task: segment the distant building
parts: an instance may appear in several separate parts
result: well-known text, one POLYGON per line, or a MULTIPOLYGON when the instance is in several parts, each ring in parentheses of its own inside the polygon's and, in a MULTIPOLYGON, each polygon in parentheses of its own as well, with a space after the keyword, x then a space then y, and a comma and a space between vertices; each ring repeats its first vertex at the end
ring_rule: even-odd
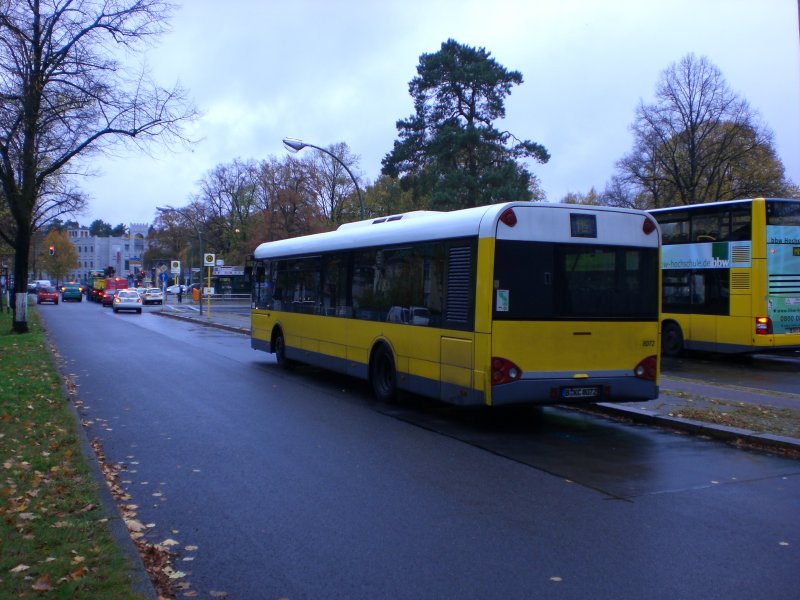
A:
POLYGON ((147 234, 150 226, 145 223, 131 223, 128 228, 129 234, 123 237, 108 237, 90 236, 88 228, 83 227, 68 229, 68 237, 77 250, 79 267, 69 273, 68 278, 72 280, 81 281, 87 279, 90 271, 103 270, 109 267, 114 267, 116 275, 121 277, 136 276, 143 268, 143 256, 148 247, 147 234))

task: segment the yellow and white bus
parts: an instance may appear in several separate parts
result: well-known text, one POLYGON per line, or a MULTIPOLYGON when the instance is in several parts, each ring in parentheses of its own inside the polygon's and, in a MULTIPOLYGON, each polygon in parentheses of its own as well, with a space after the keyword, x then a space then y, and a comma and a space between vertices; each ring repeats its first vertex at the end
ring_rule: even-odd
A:
POLYGON ((684 349, 729 353, 740 353, 800 348, 800 200, 757 198, 651 210, 651 214, 659 221, 662 234, 662 278, 663 282, 662 351, 667 355, 676 355, 684 349))
POLYGON ((656 221, 645 212, 624 209, 518 202, 447 212, 421 211, 341 225, 336 231, 260 244, 254 253, 251 344, 254 349, 275 353, 279 364, 308 363, 369 380, 378 400, 392 401, 398 389, 462 405, 495 405, 648 400, 658 396, 659 308, 659 236, 656 221))

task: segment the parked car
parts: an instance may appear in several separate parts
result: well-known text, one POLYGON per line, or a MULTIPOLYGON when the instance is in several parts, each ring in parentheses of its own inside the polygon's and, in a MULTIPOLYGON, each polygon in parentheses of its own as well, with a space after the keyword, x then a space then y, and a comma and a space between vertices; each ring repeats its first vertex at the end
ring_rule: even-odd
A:
POLYGON ((104 290, 100 293, 102 294, 100 300, 102 307, 112 306, 114 300, 115 294, 118 290, 104 290))
POLYGON ((58 292, 54 287, 50 286, 39 286, 37 293, 37 304, 41 304, 44 302, 51 302, 54 304, 59 304, 59 296, 58 292))
POLYGON ((75 282, 72 281, 61 285, 61 298, 64 302, 71 300, 81 302, 83 298, 83 286, 75 282))
POLYGON ((168 294, 177 294, 178 292, 179 287, 180 289, 182 294, 185 294, 187 290, 187 286, 185 285, 181 285, 179 286, 178 284, 167 287, 166 290, 168 294))
POLYGON ((146 288, 141 295, 143 304, 156 304, 163 305, 163 295, 162 291, 158 288, 146 288))
POLYGON ((36 281, 29 282, 27 288, 27 293, 38 294, 38 290, 42 287, 52 287, 52 284, 50 280, 34 280, 36 281))
POLYGON ((129 289, 123 289, 116 292, 112 305, 113 312, 116 313, 122 310, 133 310, 138 313, 142 313, 142 298, 135 290, 129 289))

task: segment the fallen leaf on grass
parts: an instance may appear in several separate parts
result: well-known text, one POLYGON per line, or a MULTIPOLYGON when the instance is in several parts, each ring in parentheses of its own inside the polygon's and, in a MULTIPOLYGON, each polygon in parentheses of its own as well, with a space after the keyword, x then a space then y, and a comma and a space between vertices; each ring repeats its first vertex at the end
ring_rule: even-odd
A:
POLYGON ((30 567, 24 564, 20 564, 10 570, 11 573, 18 573, 29 569, 30 567))
POLYGON ((52 591, 54 588, 50 579, 49 574, 46 574, 41 577, 32 585, 32 589, 36 591, 52 591))
POLYGON ((89 573, 88 567, 84 565, 76 570, 68 574, 65 579, 71 581, 76 581, 82 578, 89 573))

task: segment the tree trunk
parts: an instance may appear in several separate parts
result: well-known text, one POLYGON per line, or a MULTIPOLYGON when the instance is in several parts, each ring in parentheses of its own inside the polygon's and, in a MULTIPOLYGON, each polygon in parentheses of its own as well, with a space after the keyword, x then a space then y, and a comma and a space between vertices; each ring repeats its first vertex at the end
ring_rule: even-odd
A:
POLYGON ((16 333, 26 333, 29 331, 27 321, 27 306, 28 296, 27 292, 28 276, 28 263, 30 252, 31 231, 30 226, 22 227, 18 225, 15 254, 14 277, 14 289, 15 295, 14 300, 13 331, 16 333))

